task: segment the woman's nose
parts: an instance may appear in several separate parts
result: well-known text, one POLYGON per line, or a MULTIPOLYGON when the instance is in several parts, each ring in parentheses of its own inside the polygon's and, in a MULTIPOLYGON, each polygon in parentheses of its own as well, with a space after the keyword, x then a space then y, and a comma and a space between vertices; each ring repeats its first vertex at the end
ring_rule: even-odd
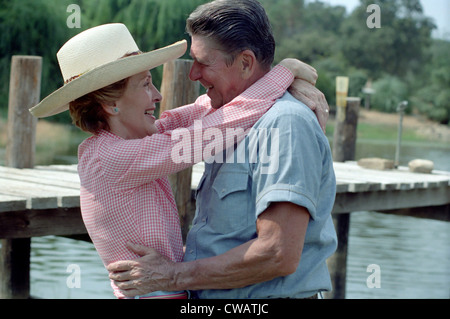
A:
POLYGON ((162 96, 158 89, 157 90, 154 86, 154 90, 153 99, 154 103, 158 103, 161 102, 162 98, 162 96))

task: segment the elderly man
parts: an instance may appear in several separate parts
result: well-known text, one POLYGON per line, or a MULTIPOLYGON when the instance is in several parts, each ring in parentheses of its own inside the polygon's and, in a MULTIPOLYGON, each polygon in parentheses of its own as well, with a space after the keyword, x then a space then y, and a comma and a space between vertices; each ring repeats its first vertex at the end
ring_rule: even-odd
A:
MULTIPOLYGON (((196 216, 187 238, 184 263, 172 263, 152 249, 130 245, 132 249, 144 256, 139 260, 113 263, 109 266, 110 276, 125 293, 130 296, 157 290, 190 290, 196 298, 314 298, 322 291, 329 291, 332 285, 325 260, 336 250, 336 236, 331 216, 335 195, 335 180, 329 144, 314 114, 309 108, 286 93, 253 127, 254 134, 250 134, 233 149, 216 155, 213 162, 205 165, 205 172, 198 187, 196 216), (271 154, 269 163, 263 158, 267 153, 271 154), (240 153, 245 154, 241 160, 236 159, 240 153), (254 147, 255 139, 262 143, 254 147), (259 139, 263 131, 265 139, 259 139)), ((194 11, 187 20, 187 29, 192 39, 191 52, 194 63, 189 78, 200 83, 206 88, 214 108, 219 108, 242 92, 269 71, 274 55, 275 46, 268 19, 262 6, 255 0, 217 0, 201 6, 194 11)))

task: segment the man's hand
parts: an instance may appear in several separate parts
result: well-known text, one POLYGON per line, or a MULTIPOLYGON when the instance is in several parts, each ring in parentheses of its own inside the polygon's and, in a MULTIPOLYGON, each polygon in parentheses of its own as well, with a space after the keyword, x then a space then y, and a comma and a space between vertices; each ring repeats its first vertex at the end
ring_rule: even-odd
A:
POLYGON ((108 265, 109 276, 126 297, 131 297, 146 294, 154 291, 165 290, 169 290, 169 282, 172 277, 170 274, 170 265, 174 263, 160 254, 154 249, 140 245, 128 243, 128 248, 142 257, 134 260, 117 261, 108 265))
POLYGON ((313 110, 317 117, 320 125, 325 134, 326 128, 326 124, 328 120, 329 114, 329 106, 323 93, 320 91, 313 85, 306 81, 297 78, 287 90, 298 100, 302 102, 306 105, 312 110, 313 110))

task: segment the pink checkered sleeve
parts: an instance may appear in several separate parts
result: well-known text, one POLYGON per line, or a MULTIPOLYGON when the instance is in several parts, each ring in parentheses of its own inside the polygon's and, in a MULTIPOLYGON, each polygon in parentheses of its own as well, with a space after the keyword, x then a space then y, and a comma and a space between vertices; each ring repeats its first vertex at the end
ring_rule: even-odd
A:
MULTIPOLYGON (((205 159, 204 149, 210 142, 209 138, 204 139, 203 134, 210 129, 223 135, 215 138, 222 138, 221 144, 214 141, 214 145, 220 145, 214 150, 221 151, 227 146, 234 144, 235 138, 240 139, 244 136, 244 132, 253 126, 256 122, 284 93, 294 79, 293 74, 286 68, 282 66, 276 66, 273 70, 232 101, 214 112, 210 112, 210 100, 206 95, 200 96, 193 105, 170 111, 163 116, 163 122, 168 117, 177 124, 184 124, 194 122, 189 127, 172 130, 166 130, 161 134, 155 134, 139 140, 125 140, 119 139, 113 144, 100 150, 106 176, 111 184, 120 191, 130 191, 134 188, 148 182, 184 169, 196 163, 205 159), (227 133, 227 129, 234 129, 235 135, 227 133)), ((172 123, 169 127, 177 126, 172 123)))
MULTIPOLYGON (((156 121, 156 125, 161 133, 183 127, 183 128, 191 126, 195 120, 198 120, 210 114, 215 111, 211 106, 210 99, 206 96, 203 97, 192 104, 183 106, 170 110, 165 111, 161 114, 160 119, 156 121)), ((276 86, 284 93, 291 84, 293 80, 289 74, 290 72, 284 66, 278 65, 239 96, 229 103, 224 106, 224 107, 233 105, 243 99, 254 100, 259 100, 270 99, 274 93, 268 90, 272 86, 276 86)), ((277 89, 276 87, 272 89, 277 89)))

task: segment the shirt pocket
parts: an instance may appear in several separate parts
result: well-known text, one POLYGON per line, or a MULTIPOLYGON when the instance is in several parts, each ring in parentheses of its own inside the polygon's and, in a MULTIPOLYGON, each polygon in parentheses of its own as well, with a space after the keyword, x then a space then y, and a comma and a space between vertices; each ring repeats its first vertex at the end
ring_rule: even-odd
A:
POLYGON ((248 191, 248 183, 249 177, 246 171, 240 170, 238 171, 229 170, 219 172, 212 186, 213 191, 214 193, 212 197, 217 199, 212 202, 213 206, 209 212, 208 223, 213 230, 219 233, 224 234, 239 230, 248 226, 248 202, 250 199, 250 195, 248 191))

